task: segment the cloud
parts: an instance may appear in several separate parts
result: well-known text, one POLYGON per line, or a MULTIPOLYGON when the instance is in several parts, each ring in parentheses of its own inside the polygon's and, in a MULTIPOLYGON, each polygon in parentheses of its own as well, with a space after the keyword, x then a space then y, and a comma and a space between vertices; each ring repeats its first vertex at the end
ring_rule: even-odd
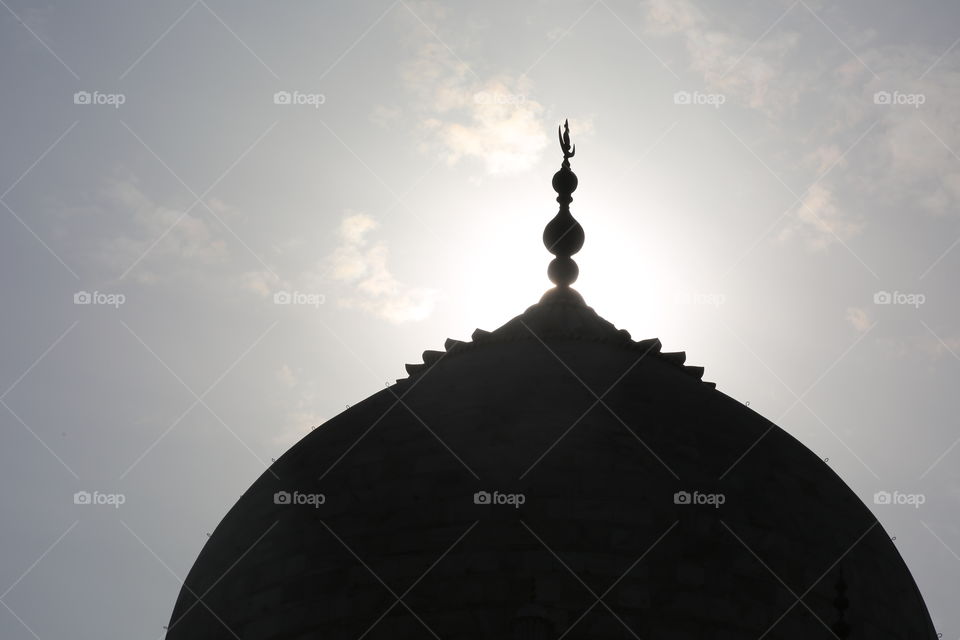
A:
POLYGON ((878 345, 882 347, 888 355, 899 358, 914 358, 921 355, 930 361, 937 361, 946 358, 951 359, 960 358, 960 336, 935 336, 926 331, 925 333, 901 337, 887 337, 878 340, 878 345))
POLYGON ((873 323, 866 310, 859 307, 849 307, 846 311, 845 317, 848 323, 856 330, 861 333, 870 329, 873 323))
POLYGON ((797 235, 803 236, 812 249, 823 250, 835 242, 843 241, 858 234, 863 228, 863 223, 855 213, 846 211, 839 206, 831 189, 819 182, 811 186, 795 210, 795 216, 779 235, 782 240, 797 235))
MULTIPOLYGON (((399 74, 403 87, 411 95, 407 101, 413 120, 426 137, 420 148, 426 152, 438 152, 451 166, 465 160, 479 160, 488 174, 510 174, 525 171, 536 163, 549 142, 543 122, 545 109, 531 94, 531 83, 524 78, 504 73, 481 78, 472 67, 452 54, 449 49, 423 28, 422 35, 409 41, 413 54, 399 65, 399 74)), ((396 107, 375 106, 371 119, 375 122, 386 125, 401 118, 396 107)), ((445 12, 421 7, 418 11, 425 20, 432 23, 431 30, 439 31, 445 12)))
POLYGON ((388 267, 389 250, 383 241, 369 241, 368 236, 378 228, 378 223, 368 215, 361 213, 348 213, 341 222, 339 229, 339 244, 328 258, 326 271, 333 280, 350 285, 350 290, 337 301, 344 307, 361 309, 392 322, 398 323, 425 319, 433 312, 437 292, 431 289, 405 285, 394 276, 388 267))
MULTIPOLYGON (((143 259, 130 273, 131 278, 140 282, 151 283, 194 274, 196 265, 208 265, 225 262, 228 256, 227 246, 218 229, 213 229, 196 214, 204 207, 198 204, 190 213, 157 202, 143 191, 134 178, 109 180, 98 192, 98 213, 105 217, 117 219, 110 221, 122 231, 99 244, 98 259, 112 269, 122 272, 138 261, 143 259)), ((217 212, 233 211, 221 201, 212 199, 207 204, 217 212)))
POLYGON ((744 107, 767 117, 758 124, 768 132, 753 139, 776 140, 776 146, 759 144, 754 150, 788 181, 804 187, 829 170, 829 178, 811 188, 780 237, 804 241, 811 249, 820 250, 863 233, 875 216, 957 215, 960 205, 960 114, 954 106, 960 102, 960 48, 947 53, 925 46, 882 43, 875 32, 844 23, 838 14, 828 14, 812 3, 816 16, 803 4, 772 8, 766 22, 714 10, 709 3, 686 0, 651 0, 644 5, 644 33, 663 42, 651 44, 668 53, 670 43, 680 46, 682 64, 699 77, 705 91, 724 93, 727 107, 744 107), (877 104, 877 92, 921 100, 921 104, 877 104), (857 54, 852 54, 817 18, 824 19, 857 54), (779 17, 780 21, 765 33, 766 27, 779 17), (806 177, 796 175, 797 168, 805 170, 806 177))
POLYGON ((294 387, 297 383, 297 378, 287 363, 275 372, 276 379, 282 384, 287 387, 294 387))
POLYGON ((652 0, 646 4, 644 32, 661 37, 675 36, 680 38, 686 51, 688 68, 701 75, 708 90, 724 94, 727 98, 771 115, 780 113, 796 104, 803 88, 810 79, 796 70, 796 66, 787 63, 800 42, 799 34, 776 29, 768 33, 760 41, 715 26, 712 20, 695 4, 687 0, 652 0))
POLYGON ((245 272, 239 277, 239 286, 266 298, 282 291, 324 295, 327 300, 333 300, 343 308, 358 309, 395 323, 424 320, 431 315, 435 307, 438 292, 433 289, 408 285, 400 281, 389 268, 390 252, 384 241, 369 238, 379 229, 379 222, 366 214, 348 211, 341 220, 337 232, 337 244, 327 256, 290 277, 280 277, 264 270, 245 272))

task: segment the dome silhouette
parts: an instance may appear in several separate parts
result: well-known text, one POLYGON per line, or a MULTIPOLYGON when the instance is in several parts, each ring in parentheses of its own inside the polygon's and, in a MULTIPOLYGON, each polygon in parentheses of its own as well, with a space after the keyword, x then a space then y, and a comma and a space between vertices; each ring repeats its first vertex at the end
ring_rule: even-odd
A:
MULTIPOLYGON (((492 638, 628 638, 927 639, 936 637, 922 597, 893 542, 867 507, 820 458, 780 428, 702 380, 703 368, 685 365, 685 354, 663 352, 658 339, 636 341, 588 307, 562 276, 541 301, 493 332, 477 330, 469 341, 447 340, 442 351, 426 351, 422 363, 406 367, 410 376, 342 412, 291 448, 243 494, 212 534, 188 575, 171 617, 167 639, 440 638, 444 640, 492 638)), ((560 193, 561 214, 569 215, 569 193, 560 193)), ((559 251, 555 260, 567 261, 575 251, 559 251)))

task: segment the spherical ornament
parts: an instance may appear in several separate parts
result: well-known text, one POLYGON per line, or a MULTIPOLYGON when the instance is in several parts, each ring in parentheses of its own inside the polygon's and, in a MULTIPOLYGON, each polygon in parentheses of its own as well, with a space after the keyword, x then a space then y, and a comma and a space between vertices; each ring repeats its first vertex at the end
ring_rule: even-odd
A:
POLYGON ((568 257, 559 257, 552 260, 548 267, 548 276, 553 283, 559 286, 563 286, 572 284, 577 280, 579 273, 579 268, 575 261, 568 257))
POLYGON ((543 235, 543 242, 548 251, 557 256, 570 256, 579 252, 584 243, 585 235, 582 227, 567 210, 562 210, 546 225, 543 235))
POLYGON ((578 179, 575 173, 568 167, 564 167, 555 173, 552 179, 552 185, 554 190, 559 194, 570 194, 574 192, 578 185, 578 179))

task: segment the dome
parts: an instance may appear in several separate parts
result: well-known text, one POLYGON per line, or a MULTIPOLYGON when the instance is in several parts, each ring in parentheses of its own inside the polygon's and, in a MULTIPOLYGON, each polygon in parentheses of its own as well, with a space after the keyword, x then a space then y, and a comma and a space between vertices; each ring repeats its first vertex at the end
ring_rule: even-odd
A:
POLYGON ((915 639, 936 637, 925 604, 897 549, 871 512, 824 461, 780 428, 702 380, 703 368, 685 365, 685 354, 662 352, 659 339, 635 340, 599 316, 562 282, 541 301, 493 332, 477 330, 469 341, 447 340, 442 351, 425 351, 422 365, 408 365, 409 375, 336 416, 298 442, 245 492, 212 534, 187 577, 171 617, 168 640, 220 639, 499 638, 640 638, 915 639))

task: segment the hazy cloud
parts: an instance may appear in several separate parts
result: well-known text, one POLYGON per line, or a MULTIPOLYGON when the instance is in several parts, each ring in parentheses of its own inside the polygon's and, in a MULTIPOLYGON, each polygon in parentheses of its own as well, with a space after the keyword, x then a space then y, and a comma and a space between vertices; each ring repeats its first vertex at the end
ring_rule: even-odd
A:
POLYGON ((846 311, 846 320, 854 329, 861 333, 867 331, 871 327, 873 323, 868 313, 864 308, 858 307, 849 307, 846 311))
MULTIPOLYGON (((228 254, 227 247, 219 228, 210 226, 198 213, 203 207, 199 204, 189 212, 158 202, 144 192, 134 178, 109 180, 99 191, 98 213, 108 218, 122 231, 102 242, 97 253, 98 258, 112 268, 122 272, 137 261, 143 259, 130 273, 130 277, 141 282, 154 282, 171 278, 198 264, 210 264, 226 261, 228 254)), ((211 199, 206 204, 216 211, 227 212, 232 210, 222 201, 211 199)))
POLYGON ((348 213, 341 222, 339 229, 339 244, 329 257, 327 270, 333 280, 348 284, 352 289, 337 300, 344 307, 362 309, 392 322, 405 322, 425 319, 433 312, 437 292, 427 288, 409 286, 402 283, 393 275, 388 266, 389 251, 384 241, 370 241, 368 236, 377 229, 378 223, 368 215, 361 213, 348 213))
MULTIPOLYGON (((420 128, 430 135, 423 145, 424 150, 436 150, 437 146, 449 164, 455 164, 465 158, 480 160, 488 174, 516 173, 528 169, 539 159, 548 142, 542 121, 545 109, 531 94, 531 84, 525 80, 506 73, 481 79, 469 64, 453 56, 448 48, 434 39, 432 35, 426 34, 422 40, 412 44, 413 53, 410 58, 400 64, 399 73, 404 86, 411 93, 414 116, 420 128)), ((375 121, 384 122, 398 117, 393 109, 381 106, 376 108, 372 117, 375 121)))

